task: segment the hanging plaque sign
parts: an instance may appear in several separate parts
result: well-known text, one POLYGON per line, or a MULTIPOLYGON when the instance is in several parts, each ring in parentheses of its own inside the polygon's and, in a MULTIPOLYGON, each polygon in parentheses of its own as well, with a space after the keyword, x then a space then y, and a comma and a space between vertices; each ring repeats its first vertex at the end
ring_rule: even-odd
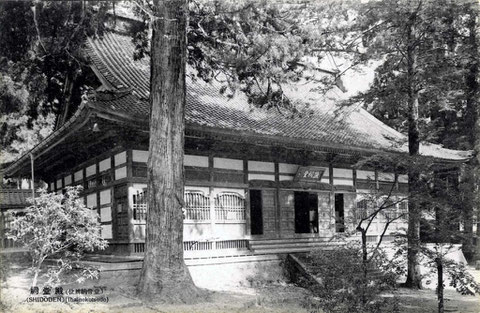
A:
POLYGON ((320 182, 324 173, 326 169, 327 168, 319 167, 306 166, 302 166, 300 167, 299 167, 295 176, 294 181, 301 182, 320 182))

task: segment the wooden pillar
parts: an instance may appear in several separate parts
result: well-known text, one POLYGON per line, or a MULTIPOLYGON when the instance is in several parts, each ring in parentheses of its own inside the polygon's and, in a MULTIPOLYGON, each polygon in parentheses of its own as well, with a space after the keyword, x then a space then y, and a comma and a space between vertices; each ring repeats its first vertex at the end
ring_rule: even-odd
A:
POLYGON ((357 187, 357 170, 354 168, 352 169, 353 173, 353 186, 356 193, 357 187))
MULTIPOLYGON (((251 213, 250 200, 250 196, 248 187, 246 188, 245 189, 245 212, 246 220, 245 229, 245 233, 247 236, 251 236, 251 228, 250 219, 251 213)), ((244 178, 243 180, 244 184, 248 185, 248 159, 244 157, 243 162, 244 174, 244 178)))
POLYGON ((129 150, 126 150, 127 172, 127 178, 129 178, 129 179, 133 177, 133 153, 132 149, 127 149, 129 150))
POLYGON ((335 205, 335 191, 333 175, 334 175, 333 170, 333 165, 330 161, 329 166, 329 182, 331 186, 330 193, 330 207, 331 225, 333 232, 332 232, 335 236, 336 230, 336 226, 335 205))
MULTIPOLYGON (((210 184, 209 188, 210 210, 211 223, 212 233, 212 237, 216 239, 216 223, 215 206, 214 187, 213 189, 214 179, 214 158, 213 154, 208 154, 209 178, 210 184)), ((216 251, 216 240, 213 240, 212 245, 212 249, 216 251)))
POLYGON ((276 201, 275 205, 276 213, 276 227, 277 237, 282 237, 281 216, 280 194, 279 181, 279 163, 275 161, 274 164, 275 186, 275 195, 276 201))

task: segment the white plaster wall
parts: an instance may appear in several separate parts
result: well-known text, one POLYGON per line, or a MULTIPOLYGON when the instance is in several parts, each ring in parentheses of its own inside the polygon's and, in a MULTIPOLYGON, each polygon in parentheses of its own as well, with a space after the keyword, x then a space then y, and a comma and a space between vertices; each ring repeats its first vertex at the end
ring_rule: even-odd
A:
POLYGON ((184 166, 201 167, 208 167, 208 157, 206 156, 186 155, 184 155, 184 166))
POLYGON ((100 209, 100 214, 101 222, 111 222, 112 220, 111 207, 104 207, 100 209))
POLYGON ((92 176, 92 175, 96 174, 96 165, 94 164, 86 168, 86 177, 92 176))
POLYGON ((147 162, 148 160, 148 151, 142 150, 132 150, 132 161, 135 162, 147 162))
POLYGON ((243 160, 236 159, 222 158, 214 158, 214 168, 226 169, 237 170, 243 170, 243 160))
POLYGON ((251 161, 248 161, 248 169, 249 171, 253 171, 272 172, 273 174, 274 170, 274 163, 272 162, 251 161))
POLYGON ((127 170, 126 166, 119 168, 115 170, 115 180, 118 180, 126 177, 127 175, 127 170))
POLYGON ((199 240, 212 240, 215 236, 212 230, 212 227, 210 222, 209 221, 205 223, 184 223, 183 227, 183 231, 184 241, 199 240))
POLYGON ((120 164, 126 163, 126 151, 122 151, 124 152, 119 153, 114 156, 114 162, 115 166, 122 165, 120 164))
POLYGON ((112 225, 110 224, 108 225, 102 225, 102 227, 101 234, 103 239, 112 239, 112 225))
POLYGON ((72 181, 72 176, 70 175, 68 175, 64 177, 64 182, 66 187, 67 186, 71 185, 72 181))
POLYGON ((280 163, 279 164, 279 172, 282 173, 290 174, 294 174, 297 172, 299 165, 294 164, 280 163))
POLYGON ((80 170, 74 173, 74 180, 75 182, 79 181, 83 179, 83 170, 80 170))
POLYGON ((369 179, 371 180, 375 180, 375 173, 374 171, 370 171, 358 170, 357 173, 357 179, 365 179, 365 180, 369 179))
POLYGON ((275 177, 274 174, 255 174, 249 173, 248 176, 248 180, 260 180, 275 181, 275 177))
POLYGON ((94 193, 87 195, 86 207, 87 206, 89 208, 96 208, 97 206, 97 194, 95 193, 94 193))
POLYGON ((333 168, 333 176, 336 177, 349 178, 353 179, 353 170, 351 169, 345 169, 337 168, 333 168))
POLYGON ((111 160, 112 159, 109 158, 105 159, 100 162, 99 163, 99 168, 100 172, 104 171, 105 170, 110 169, 111 165, 111 160))
POLYGON ((231 239, 244 238, 246 234, 246 227, 245 223, 219 223, 215 224, 215 236, 221 240, 227 240, 231 239))
POLYGON ((107 189, 100 192, 100 205, 102 205, 106 204, 111 203, 111 189, 107 189))
POLYGON ((378 180, 380 181, 384 181, 393 182, 395 179, 395 175, 393 173, 389 173, 379 172, 378 175, 378 180))

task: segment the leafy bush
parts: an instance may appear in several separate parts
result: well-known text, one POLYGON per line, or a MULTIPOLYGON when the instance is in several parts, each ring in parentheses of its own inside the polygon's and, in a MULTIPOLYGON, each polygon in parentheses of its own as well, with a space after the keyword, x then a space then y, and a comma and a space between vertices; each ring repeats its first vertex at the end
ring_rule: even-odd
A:
MULTIPOLYGON (((22 244, 30 252, 32 259, 32 269, 33 273, 32 286, 36 285, 39 274, 46 259, 51 258, 56 260, 55 265, 49 268, 46 274, 48 284, 55 284, 62 281, 62 277, 76 267, 74 262, 79 260, 85 252, 89 252, 99 249, 106 249, 107 242, 101 238, 99 218, 96 212, 85 207, 83 201, 79 196, 81 187, 67 187, 65 194, 47 193, 45 189, 39 191, 40 195, 31 202, 31 206, 26 209, 25 215, 15 217, 8 233, 8 237, 22 244)), ((95 276, 96 272, 89 268, 77 269, 76 274, 79 281, 95 276)))
POLYGON ((395 288, 397 275, 393 269, 397 266, 388 261, 380 251, 368 262, 363 262, 361 248, 357 245, 352 243, 335 249, 331 251, 315 251, 306 256, 305 260, 311 273, 321 282, 321 286, 317 286, 313 290, 317 297, 316 300, 318 307, 326 312, 398 312, 398 304, 393 292, 395 288))

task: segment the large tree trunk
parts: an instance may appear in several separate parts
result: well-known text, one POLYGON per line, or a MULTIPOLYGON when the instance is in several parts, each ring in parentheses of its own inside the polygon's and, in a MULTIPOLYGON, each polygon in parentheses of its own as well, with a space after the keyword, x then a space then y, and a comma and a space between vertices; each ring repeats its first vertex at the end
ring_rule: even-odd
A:
POLYGON ((435 259, 437 270, 437 295, 438 309, 438 313, 444 313, 444 289, 443 268, 443 260, 440 256, 435 259))
POLYGON ((367 230, 365 229, 361 229, 361 233, 362 253, 362 268, 363 272, 362 283, 363 284, 362 289, 362 296, 361 294, 362 303, 364 306, 367 302, 366 296, 366 292, 368 285, 368 260, 367 239, 367 230))
MULTIPOLYGON (((480 256, 480 240, 477 239, 476 249, 473 244, 473 217, 475 213, 475 207, 479 205, 480 199, 478 193, 480 182, 480 110, 479 91, 480 87, 477 79, 480 72, 479 67, 479 60, 480 54, 477 33, 479 31, 477 17, 478 4, 472 4, 472 11, 468 21, 468 26, 470 33, 467 42, 470 52, 467 72, 465 77, 466 91, 466 108, 465 127, 468 131, 467 135, 470 146, 476 153, 476 157, 471 160, 467 166, 466 179, 471 186, 471 195, 469 201, 464 207, 464 215, 465 239, 463 243, 463 250, 467 259, 471 261, 474 257, 478 259, 480 256)), ((477 238, 480 235, 480 230, 477 223, 477 238)), ((478 206, 476 213, 478 215, 478 206)))
MULTIPOLYGON (((420 153, 419 149, 420 145, 419 122, 419 98, 416 80, 417 63, 416 32, 415 27, 416 13, 412 13, 408 26, 407 35, 407 79, 406 84, 408 95, 408 127, 409 155, 414 159, 418 157, 420 153)), ((422 288, 419 265, 420 227, 421 208, 415 195, 420 189, 419 181, 420 181, 419 169, 413 167, 409 169, 408 177, 410 198, 409 201, 408 232, 407 236, 408 240, 407 260, 408 264, 406 286, 412 288, 422 288)))
POLYGON ((150 301, 193 303, 198 299, 199 291, 195 286, 183 258, 183 218, 182 211, 184 184, 183 158, 184 154, 184 128, 186 49, 186 30, 188 11, 187 0, 154 1, 156 19, 152 21, 151 60, 150 118, 150 132, 148 170, 148 207, 146 237, 146 251, 137 292, 140 298, 150 301))

